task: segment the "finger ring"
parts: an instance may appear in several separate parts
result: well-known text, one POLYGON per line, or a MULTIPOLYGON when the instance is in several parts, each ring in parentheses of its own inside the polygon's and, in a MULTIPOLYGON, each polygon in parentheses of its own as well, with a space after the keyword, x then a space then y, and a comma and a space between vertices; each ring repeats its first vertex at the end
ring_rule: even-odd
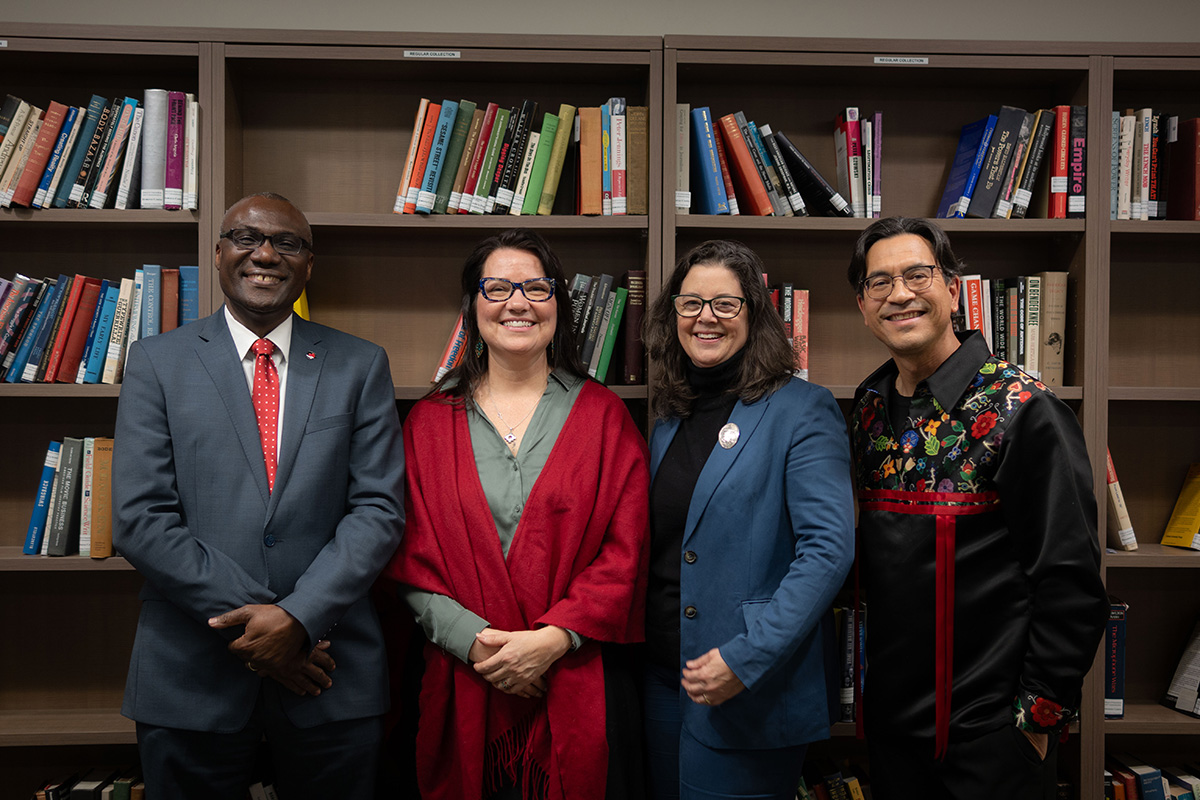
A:
POLYGON ((707 697, 706 693, 702 693, 702 697, 704 701, 705 705, 706 704, 712 705, 710 701, 707 697))
POLYGON ((247 668, 251 671, 256 672, 258 671, 256 667, 250 662, 246 662, 245 664, 247 668))
POLYGON ((505 690, 509 689, 511 685, 509 681, 506 678, 499 683, 500 688, 505 689, 505 690))

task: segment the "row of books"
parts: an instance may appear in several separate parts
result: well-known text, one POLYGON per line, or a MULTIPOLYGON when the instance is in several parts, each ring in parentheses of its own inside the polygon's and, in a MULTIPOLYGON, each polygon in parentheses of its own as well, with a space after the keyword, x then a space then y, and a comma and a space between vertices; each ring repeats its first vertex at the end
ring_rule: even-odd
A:
MULTIPOLYGON (((1105 719, 1123 719, 1125 711, 1125 678, 1127 622, 1130 608, 1129 604, 1117 597, 1109 594, 1110 614, 1105 633, 1104 644, 1105 663, 1104 712, 1105 719)), ((1170 681, 1160 701, 1163 706, 1192 717, 1200 718, 1200 621, 1198 621, 1190 636, 1170 681)))
POLYGON ((36 279, 18 273, 12 280, 0 278, 0 377, 7 383, 119 383, 123 374, 124 360, 129 344, 199 318, 199 267, 162 268, 158 265, 145 265, 131 277, 113 281, 81 275, 36 279))
MULTIPOLYGON (((1200 462, 1190 465, 1177 499, 1160 541, 1161 545, 1200 551, 1200 462)), ((1107 546, 1114 550, 1129 551, 1138 550, 1138 544, 1130 516, 1110 453, 1107 462, 1107 546)))
POLYGON ((1104 773, 1104 797, 1111 800, 1200 800, 1200 762, 1158 767, 1150 765, 1145 759, 1126 753, 1107 754, 1104 773))
POLYGON ((73 107, 53 100, 43 109, 9 93, 0 108, 0 207, 19 206, 37 208, 197 209, 198 201, 199 104, 191 93, 147 88, 141 102, 135 97, 118 97, 110 100, 94 94, 86 106, 73 107))
POLYGON ((579 107, 561 103, 556 114, 547 112, 538 117, 539 103, 529 100, 507 110, 492 102, 481 108, 471 100, 432 102, 423 97, 419 103, 404 169, 392 213, 548 215, 555 213, 595 215, 648 214, 648 108, 628 105, 623 97, 614 97, 598 107, 579 107))
POLYGON ((1062 386, 1064 378, 1064 355, 1068 272, 1046 271, 1033 276, 988 279, 976 274, 962 276, 959 308, 954 320, 956 330, 980 330, 995 356, 1012 363, 1049 386, 1062 386))
POLYGON ((806 381, 809 377, 809 333, 810 303, 809 290, 796 288, 789 281, 769 286, 771 300, 782 321, 784 332, 793 350, 793 373, 806 381))
POLYGON ((113 556, 111 517, 111 470, 113 439, 108 437, 66 437, 61 441, 52 441, 48 447, 22 552, 28 555, 66 556, 78 554, 84 557, 105 558, 113 556))
POLYGON ((806 759, 802 776, 796 790, 796 800, 868 800, 871 796, 869 777, 865 769, 860 765, 853 765, 846 759, 836 762, 828 758, 806 759))
POLYGON ((1114 219, 1159 219, 1200 220, 1200 170, 1198 166, 1200 151, 1200 119, 1183 119, 1152 108, 1112 111, 1112 139, 1110 217, 1114 219))
POLYGON ((1051 219, 1083 218, 1086 214, 1086 183, 1087 107, 1063 105, 1031 112, 1006 104, 998 112, 964 126, 936 214, 937 218, 1023 218, 1027 216, 1051 219))
MULTIPOLYGON (((756 124, 739 111, 714 119, 708 106, 692 108, 687 104, 678 104, 676 117, 677 155, 676 212, 718 215, 833 216, 865 216, 865 206, 857 208, 829 183, 782 131, 774 132, 768 124, 756 124)), ((862 171, 870 160, 856 150, 853 166, 847 165, 847 180, 854 176, 852 195, 865 204, 862 171)), ((843 172, 839 161, 839 181, 843 172)))
POLYGON ((34 793, 34 800, 143 800, 145 796, 145 786, 139 770, 135 769, 115 770, 105 767, 91 768, 85 772, 44 782, 34 793))
MULTIPOLYGON (((854 681, 856 663, 865 663, 866 606, 862 603, 856 623, 852 607, 834 606, 833 611, 837 641, 841 649, 842 682, 839 692, 841 722, 856 722, 858 713, 854 681)), ((865 672, 859 674, 860 690, 865 676, 865 672)))

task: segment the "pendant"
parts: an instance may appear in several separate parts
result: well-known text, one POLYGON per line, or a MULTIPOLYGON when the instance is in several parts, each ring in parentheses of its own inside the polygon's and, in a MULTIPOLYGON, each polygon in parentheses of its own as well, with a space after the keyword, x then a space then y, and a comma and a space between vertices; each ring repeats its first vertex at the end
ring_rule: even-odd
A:
POLYGON ((718 441, 721 447, 728 450, 735 446, 740 436, 740 430, 735 423, 728 423, 720 429, 718 436, 718 441))
POLYGON ((506 443, 510 446, 515 443, 517 438, 515 434, 510 429, 510 432, 502 437, 506 443))

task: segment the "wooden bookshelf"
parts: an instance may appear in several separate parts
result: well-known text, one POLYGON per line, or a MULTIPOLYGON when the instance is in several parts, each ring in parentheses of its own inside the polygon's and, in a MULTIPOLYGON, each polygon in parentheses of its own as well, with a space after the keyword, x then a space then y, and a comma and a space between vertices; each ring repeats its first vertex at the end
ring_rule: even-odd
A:
MULTIPOLYGON (((0 209, 0 242, 7 270, 41 277, 67 271, 121 279, 145 263, 201 265, 201 314, 212 312, 222 301, 210 264, 223 209, 244 194, 271 189, 291 198, 311 219, 317 258, 309 296, 314 319, 378 342, 389 351, 400 412, 423 394, 458 310, 458 271, 477 240, 516 224, 533 227, 550 239, 569 274, 648 269, 648 296, 655 296, 679 253, 708 238, 740 238, 762 255, 772 279, 812 290, 810 375, 846 404, 859 381, 887 358, 863 324, 844 272, 865 219, 714 217, 675 214, 674 105, 709 106, 716 117, 739 110, 786 133, 827 177, 833 177, 832 119, 846 105, 884 112, 883 215, 931 216, 935 211, 961 126, 1008 103, 1031 109, 1066 103, 1089 106, 1088 217, 1082 220, 947 220, 944 225, 971 271, 995 278, 1059 269, 1070 273, 1065 386, 1056 390, 1080 415, 1098 488, 1104 485, 1104 450, 1111 449, 1141 545, 1139 552, 1104 555, 1108 589, 1131 604, 1127 718, 1102 720, 1103 688, 1094 671, 1085 684, 1084 716, 1062 762, 1079 798, 1099 797, 1104 750, 1114 743, 1153 758, 1167 740, 1199 744, 1200 723, 1157 704, 1200 609, 1193 573, 1200 555, 1156 545, 1189 463, 1200 461, 1200 321, 1191 289, 1200 263, 1200 222, 1108 220, 1109 111, 1144 106, 1199 116, 1200 46, 1190 44, 911 41, 680 36, 619 37, 147 28, 39 24, 5 26, 0 62, 6 93, 83 105, 93 92, 111 98, 158 86, 197 93, 201 106, 201 208, 194 212, 0 209), (481 102, 595 105, 621 94, 650 110, 649 215, 621 217, 412 216, 390 214, 420 96, 481 102)), ((0 460, 0 618, 29 657, 0 664, 0 767, 16 780, 0 788, 0 798, 25 797, 47 763, 85 765, 89 754, 131 753, 133 726, 118 715, 142 579, 123 559, 41 558, 19 554, 47 441, 66 435, 112 435, 119 386, 1 385, 0 460)), ((642 413, 650 395, 645 385, 614 388, 642 413)), ((852 726, 838 724, 831 747, 853 752, 852 726)))

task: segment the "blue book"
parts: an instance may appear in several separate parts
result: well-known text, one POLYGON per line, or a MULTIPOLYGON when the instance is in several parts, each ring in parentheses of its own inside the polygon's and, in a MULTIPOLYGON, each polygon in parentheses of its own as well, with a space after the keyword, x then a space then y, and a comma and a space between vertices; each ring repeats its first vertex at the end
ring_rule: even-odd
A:
POLYGON ((96 303, 91 311, 89 331, 86 339, 78 369, 73 381, 78 384, 84 383, 84 377, 86 373, 88 361, 97 332, 100 326, 101 316, 105 295, 110 283, 107 279, 102 279, 96 303))
POLYGON ((40 553, 46 525, 51 490, 58 465, 61 448, 61 442, 50 442, 46 455, 33 510, 27 532, 23 553, 35 555, 40 553))
POLYGON ((85 117, 74 147, 66 164, 64 177, 59 183, 58 189, 52 202, 48 197, 44 207, 65 208, 75 177, 80 170, 87 153, 88 145, 92 138, 102 114, 109 104, 106 99, 98 95, 93 95, 88 105, 85 117))
POLYGON ((698 107, 691 110, 691 157, 690 178, 693 194, 693 205, 699 214, 730 214, 729 200, 722 175, 715 137, 718 135, 713 126, 709 107, 698 107))
POLYGON ((35 316, 14 357, 14 361, 5 377, 6 382, 17 383, 22 381, 26 366, 31 362, 36 366, 40 360, 41 352, 49 335, 49 329, 53 326, 54 312, 66 280, 66 276, 60 275, 52 289, 45 294, 36 311, 35 316), (35 359, 33 354, 38 338, 43 339, 35 359), (41 336, 45 330, 45 337, 41 336))
MULTIPOLYGON (((431 214, 437 197, 437 189, 447 150, 458 110, 458 103, 450 100, 443 100, 439 114, 438 120, 424 175, 420 185, 415 206, 418 213, 431 214)), ((453 165, 450 169, 456 169, 458 165, 453 165)))
POLYGON ((141 320, 139 338, 146 338, 160 333, 161 315, 161 265, 143 265, 143 290, 141 306, 141 320))
POLYGON ((199 291, 199 266, 179 266, 180 279, 179 296, 180 306, 179 322, 180 326, 199 320, 199 308, 200 304, 199 291))
POLYGON ((98 384, 100 380, 111 335, 116 307, 120 292, 120 283, 111 283, 105 290, 101 307, 98 315, 99 321, 96 334, 88 350, 87 365, 84 376, 83 383, 90 384, 98 384))
POLYGON ((963 127, 961 132, 957 150, 937 212, 936 218, 960 218, 964 216, 984 161, 997 120, 996 114, 963 127))
POLYGON ((78 117, 79 109, 73 106, 68 109, 67 114, 36 191, 32 204, 34 208, 43 208, 47 200, 47 193, 56 171, 61 164, 66 143, 78 117))

